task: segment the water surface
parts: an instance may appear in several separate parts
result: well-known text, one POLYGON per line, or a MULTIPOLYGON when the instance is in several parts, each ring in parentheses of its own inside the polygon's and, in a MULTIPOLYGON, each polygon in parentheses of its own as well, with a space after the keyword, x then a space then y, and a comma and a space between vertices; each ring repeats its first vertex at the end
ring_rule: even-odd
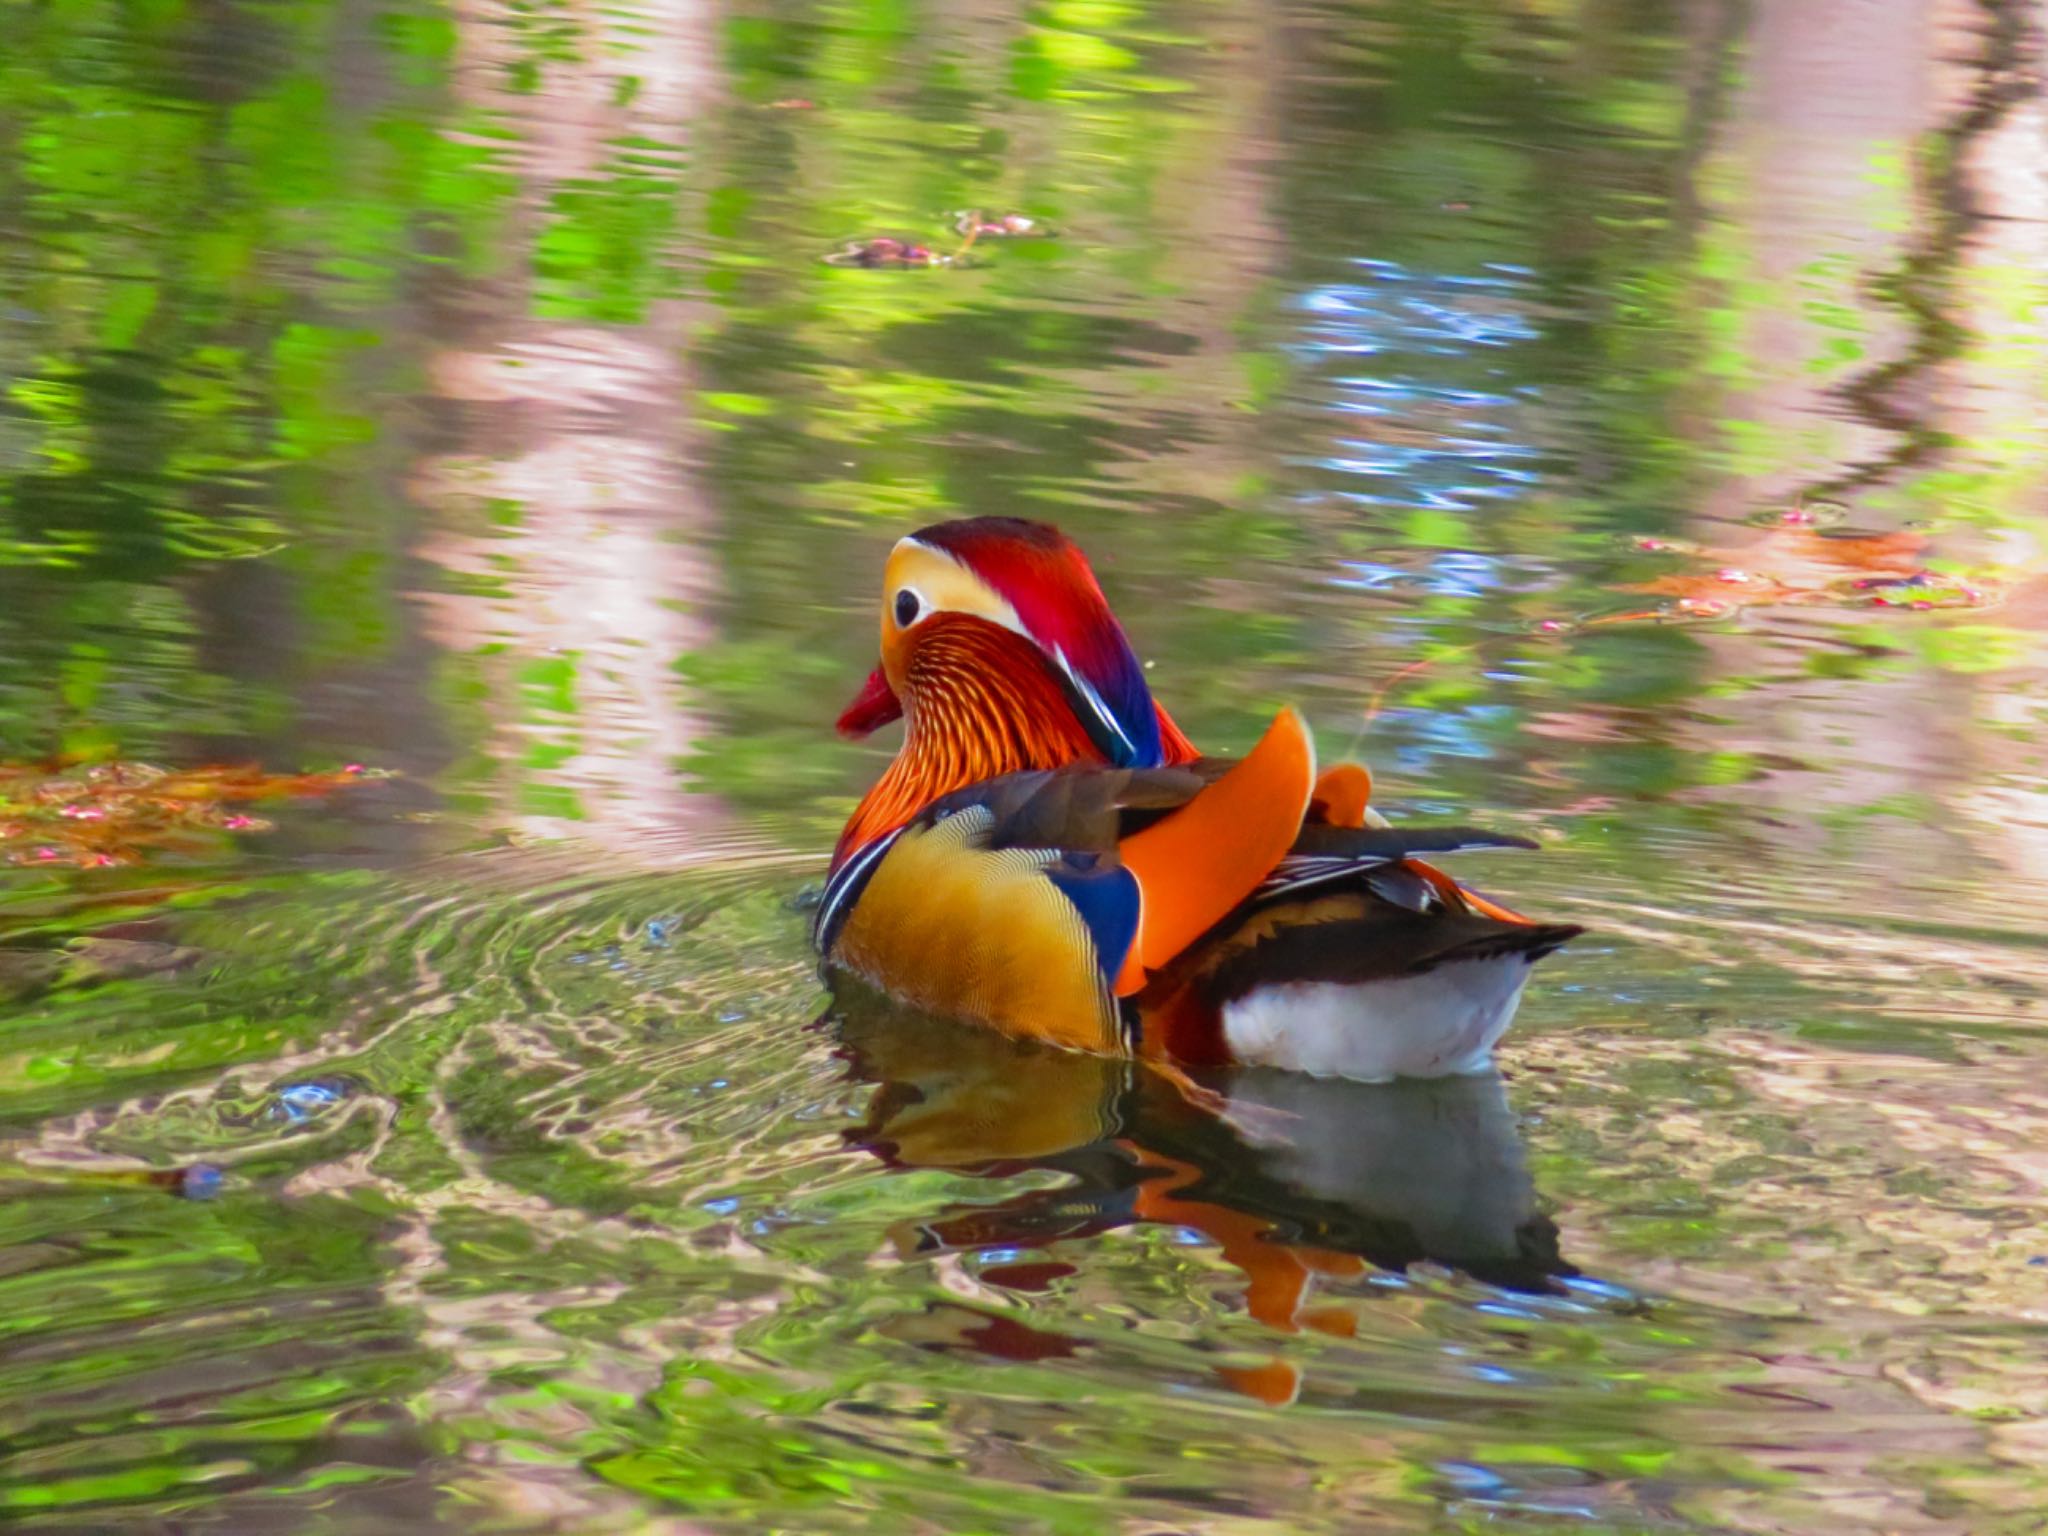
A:
POLYGON ((2048 703, 2042 18, 2010 0, 1041 4, 265 0, 10 6, 0 69, 0 1413, 0 1524, 46 1531, 2036 1532, 2048 1500, 2048 814, 2036 731, 2048 703), (1378 1088, 1240 1073, 1210 1114, 1130 1065, 1032 1050, 820 990, 801 910, 840 822, 890 745, 838 742, 829 724, 872 663, 874 584, 889 540, 938 516, 1002 512, 1057 519, 1088 546, 1167 703, 1202 743, 1242 747, 1283 700, 1375 765, 1387 809, 1527 831, 1545 852, 1472 864, 1473 879, 1593 934, 1542 969, 1494 1079, 1378 1088), (821 258, 882 236, 958 261, 870 271, 821 258), (1032 218, 1053 238, 963 240, 964 210, 1032 218))

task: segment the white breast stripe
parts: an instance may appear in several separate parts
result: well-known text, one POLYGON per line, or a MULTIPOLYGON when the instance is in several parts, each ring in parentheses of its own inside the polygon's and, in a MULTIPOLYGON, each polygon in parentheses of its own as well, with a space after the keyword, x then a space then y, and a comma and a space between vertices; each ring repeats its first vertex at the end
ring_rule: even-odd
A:
POLYGON ((859 852, 828 880, 824 897, 813 925, 813 942, 822 953, 828 953, 830 944, 851 903, 880 859, 906 828, 898 828, 859 852))

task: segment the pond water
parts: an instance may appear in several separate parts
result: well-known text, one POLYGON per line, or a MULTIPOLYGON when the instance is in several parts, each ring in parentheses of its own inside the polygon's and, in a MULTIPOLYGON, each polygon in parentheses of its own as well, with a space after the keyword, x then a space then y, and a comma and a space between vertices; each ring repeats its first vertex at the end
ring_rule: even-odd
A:
POLYGON ((887 0, 64 0, 0 14, 0 1525, 39 1531, 2040 1532, 2048 1495, 2048 610, 2043 11, 2025 0, 1043 0, 1017 7, 887 0), (1243 747, 1281 700, 1375 765, 1387 809, 1528 832, 1545 851, 1468 867, 1523 908, 1593 930, 1538 973, 1495 1078, 1381 1088, 1243 1073, 1212 1117, 1125 1064, 1034 1051, 822 993, 801 910, 840 822, 889 749, 830 733, 873 658, 874 589, 889 540, 938 516, 998 511, 1058 520, 1089 548, 1166 701, 1211 748, 1243 747))

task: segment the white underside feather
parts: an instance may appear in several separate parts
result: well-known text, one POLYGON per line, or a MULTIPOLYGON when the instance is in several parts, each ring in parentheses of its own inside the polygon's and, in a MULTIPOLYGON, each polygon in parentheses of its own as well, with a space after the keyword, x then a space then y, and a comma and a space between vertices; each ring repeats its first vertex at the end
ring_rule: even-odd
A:
POLYGON ((1448 962, 1421 974, 1356 983, 1296 982, 1260 987, 1224 1006, 1224 1038, 1237 1061, 1370 1082, 1481 1072, 1489 1066, 1493 1050, 1512 1021, 1532 964, 1519 954, 1448 962))

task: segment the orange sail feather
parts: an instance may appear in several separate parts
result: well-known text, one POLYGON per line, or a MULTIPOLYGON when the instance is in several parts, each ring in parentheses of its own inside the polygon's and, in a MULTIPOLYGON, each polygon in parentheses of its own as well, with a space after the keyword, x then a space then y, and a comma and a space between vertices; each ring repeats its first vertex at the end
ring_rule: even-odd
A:
POLYGON ((1142 990, 1146 969, 1160 969, 1247 897, 1286 855, 1298 834, 1316 776, 1314 748, 1306 726, 1296 710, 1284 708, 1251 753, 1186 805, 1121 842, 1118 856, 1138 880, 1142 898, 1138 936, 1116 982, 1119 997, 1142 990))

